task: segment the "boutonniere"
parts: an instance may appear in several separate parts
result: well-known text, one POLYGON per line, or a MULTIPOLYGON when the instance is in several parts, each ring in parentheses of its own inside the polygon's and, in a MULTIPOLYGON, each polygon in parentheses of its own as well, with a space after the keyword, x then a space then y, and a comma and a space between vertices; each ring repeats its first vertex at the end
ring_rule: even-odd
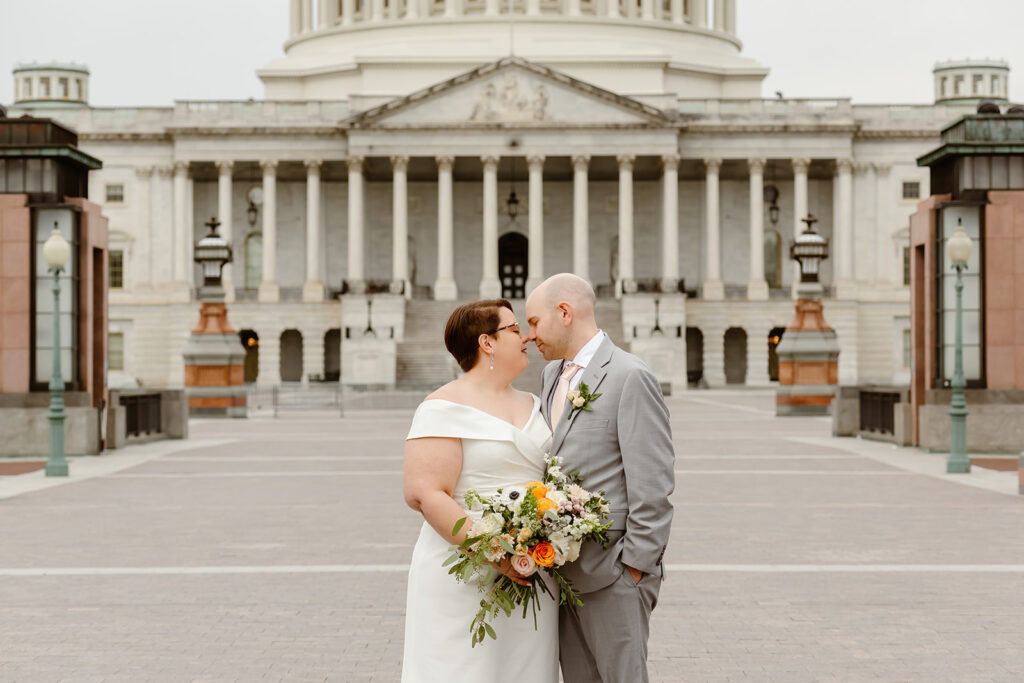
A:
POLYGON ((592 411, 591 402, 599 398, 603 394, 597 393, 592 395, 586 383, 581 382, 577 390, 568 391, 566 396, 571 405, 567 418, 570 419, 574 413, 581 410, 592 411))

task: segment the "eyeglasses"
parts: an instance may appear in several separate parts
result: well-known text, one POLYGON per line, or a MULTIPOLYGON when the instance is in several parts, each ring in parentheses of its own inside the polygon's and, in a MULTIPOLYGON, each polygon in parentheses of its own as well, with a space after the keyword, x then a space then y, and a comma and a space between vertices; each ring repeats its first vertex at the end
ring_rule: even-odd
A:
POLYGON ((515 322, 498 328, 487 334, 492 336, 496 336, 500 332, 507 329, 511 329, 513 331, 518 335, 520 332, 520 330, 518 322, 515 322))

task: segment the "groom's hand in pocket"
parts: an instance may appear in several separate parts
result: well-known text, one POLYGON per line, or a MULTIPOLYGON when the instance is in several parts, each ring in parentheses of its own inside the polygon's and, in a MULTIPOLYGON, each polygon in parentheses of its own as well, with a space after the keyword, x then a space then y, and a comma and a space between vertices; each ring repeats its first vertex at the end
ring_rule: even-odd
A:
POLYGON ((520 585, 525 586, 529 585, 529 581, 527 580, 518 572, 512 567, 510 559, 506 557, 499 563, 491 563, 497 571, 507 577, 514 582, 520 585))
POLYGON ((638 584, 642 579, 645 574, 641 571, 628 566, 626 566, 635 584, 638 584))

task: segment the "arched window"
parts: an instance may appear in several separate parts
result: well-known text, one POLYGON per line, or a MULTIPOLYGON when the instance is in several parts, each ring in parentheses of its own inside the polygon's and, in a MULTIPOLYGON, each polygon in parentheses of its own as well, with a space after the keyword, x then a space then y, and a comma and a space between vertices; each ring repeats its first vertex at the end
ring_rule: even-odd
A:
POLYGON ((782 241, 780 233, 776 230, 772 229, 767 229, 764 234, 764 269, 766 282, 770 288, 782 288, 782 241))
POLYGON ((254 232, 249 234, 246 238, 245 245, 245 289, 257 289, 262 279, 262 234, 258 232, 254 232))

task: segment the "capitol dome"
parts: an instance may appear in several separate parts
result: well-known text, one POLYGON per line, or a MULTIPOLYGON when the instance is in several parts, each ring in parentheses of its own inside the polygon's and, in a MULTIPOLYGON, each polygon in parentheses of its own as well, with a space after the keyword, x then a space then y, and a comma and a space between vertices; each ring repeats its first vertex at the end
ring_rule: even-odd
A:
POLYGON ((769 69, 741 55, 741 43, 736 34, 736 0, 317 0, 290 0, 291 29, 284 56, 258 71, 270 100, 344 100, 354 96, 395 97, 441 82, 472 69, 514 55, 606 89, 629 95, 673 95, 694 98, 760 98, 761 83, 769 69))

